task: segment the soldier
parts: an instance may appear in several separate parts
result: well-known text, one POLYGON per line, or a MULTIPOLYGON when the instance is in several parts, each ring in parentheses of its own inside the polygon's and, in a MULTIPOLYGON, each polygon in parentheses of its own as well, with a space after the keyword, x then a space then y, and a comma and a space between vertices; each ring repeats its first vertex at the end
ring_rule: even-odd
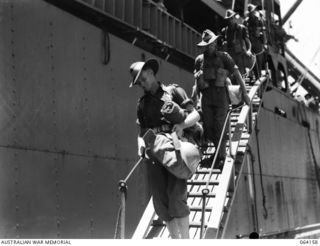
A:
MULTIPOLYGON (((196 45, 204 48, 203 53, 196 57, 194 75, 196 82, 196 91, 200 92, 201 98, 201 104, 204 128, 204 134, 206 139, 212 141, 217 148, 219 141, 229 106, 229 99, 226 86, 228 78, 228 76, 234 75, 237 83, 240 85, 245 103, 249 104, 250 100, 247 94, 244 82, 237 66, 231 57, 228 53, 217 50, 217 41, 218 37, 211 31, 207 29, 202 33, 202 41, 196 45)), ((222 168, 226 155, 226 135, 225 133, 215 166, 218 168, 222 168)), ((213 159, 213 157, 205 159, 202 163, 203 166, 211 166, 213 159)))
POLYGON ((263 21, 261 16, 258 10, 257 11, 257 6, 252 4, 248 4, 248 15, 245 21, 245 25, 247 26, 249 35, 249 38, 252 45, 252 51, 256 56, 257 61, 255 66, 254 73, 257 80, 261 75, 260 71, 262 67, 263 61, 264 44, 263 35, 263 21))
POLYGON ((229 53, 238 67, 241 74, 244 75, 246 72, 246 68, 252 69, 254 62, 253 58, 251 51, 251 42, 250 42, 247 28, 243 25, 237 23, 236 14, 233 10, 230 9, 226 11, 225 20, 228 20, 228 25, 222 29, 222 33, 224 37, 225 41, 224 45, 225 47, 225 51, 229 53))
MULTIPOLYGON (((130 86, 137 85, 144 91, 144 95, 139 99, 137 110, 138 122, 140 130, 138 138, 138 154, 143 157, 145 150, 145 143, 142 137, 150 128, 157 133, 170 133, 174 130, 180 137, 183 130, 195 124, 200 118, 198 112, 194 109, 192 100, 188 98, 185 91, 180 86, 166 86, 156 80, 156 74, 159 68, 159 63, 155 59, 151 59, 145 62, 135 62, 130 67, 130 71, 132 78, 132 82, 130 86), (187 115, 181 123, 173 125, 168 124, 163 117, 161 110, 166 101, 171 100, 187 111, 187 115)), ((189 238, 189 208, 187 204, 187 180, 178 178, 171 173, 158 161, 150 160, 147 164, 147 172, 153 198, 153 202, 155 210, 161 220, 165 221, 170 234, 172 238, 189 238)))

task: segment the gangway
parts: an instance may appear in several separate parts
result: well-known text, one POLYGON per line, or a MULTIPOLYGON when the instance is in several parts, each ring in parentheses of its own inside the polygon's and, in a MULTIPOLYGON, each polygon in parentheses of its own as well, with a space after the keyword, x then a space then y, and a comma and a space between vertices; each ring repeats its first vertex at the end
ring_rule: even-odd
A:
MULTIPOLYGON (((227 146, 227 156, 222 170, 210 168, 203 168, 199 166, 196 172, 188 181, 188 197, 187 202, 190 208, 190 221, 189 230, 190 238, 198 239, 201 238, 222 238, 224 234, 224 230, 229 218, 228 213, 232 205, 237 186, 238 177, 240 177, 247 150, 247 146, 251 135, 255 120, 258 115, 262 100, 261 100, 265 86, 268 82, 269 76, 263 76, 255 82, 253 86, 247 86, 248 93, 251 103, 242 107, 231 110, 227 117, 230 124, 229 132, 230 140, 227 146)), ((132 238, 136 239, 149 238, 169 238, 169 233, 164 223, 160 221, 154 210, 151 198, 139 223, 134 233, 132 238)), ((207 152, 212 154, 212 147, 208 147, 207 152)))

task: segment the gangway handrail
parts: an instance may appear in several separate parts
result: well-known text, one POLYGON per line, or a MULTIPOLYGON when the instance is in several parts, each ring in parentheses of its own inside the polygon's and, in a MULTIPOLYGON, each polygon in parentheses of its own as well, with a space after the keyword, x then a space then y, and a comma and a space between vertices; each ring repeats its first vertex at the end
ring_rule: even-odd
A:
MULTIPOLYGON (((260 88, 262 84, 266 81, 267 81, 268 75, 264 76, 262 76, 256 81, 254 85, 251 89, 248 95, 250 99, 250 104, 248 105, 244 105, 240 113, 235 129, 239 131, 239 133, 242 133, 243 129, 244 126, 247 119, 249 120, 248 124, 250 133, 252 130, 252 102, 253 98, 260 88), (250 119, 247 118, 249 117, 250 119)), ((240 139, 238 136, 240 134, 234 134, 234 137, 232 138, 230 147, 232 152, 231 151, 231 156, 235 156, 238 150, 240 139)))
MULTIPOLYGON (((220 224, 221 220, 221 216, 223 212, 223 208, 227 194, 228 187, 230 183, 234 177, 233 173, 234 171, 234 159, 231 157, 235 157, 238 150, 239 144, 246 120, 250 121, 248 122, 248 128, 249 133, 252 129, 252 101, 255 95, 258 91, 263 83, 267 81, 268 75, 259 78, 251 89, 248 95, 250 99, 249 105, 243 105, 237 123, 235 130, 231 139, 229 138, 230 143, 229 148, 229 153, 226 158, 224 166, 224 170, 220 178, 221 182, 219 185, 219 189, 216 194, 218 198, 220 193, 221 195, 220 199, 216 200, 213 206, 214 216, 211 215, 207 225, 207 230, 203 233, 204 219, 202 217, 200 238, 217 238, 220 224)), ((226 118, 225 123, 228 121, 229 113, 226 118)), ((204 214, 205 208, 202 209, 202 214, 204 214)), ((225 135, 223 130, 221 136, 225 135)), ((205 205, 205 194, 203 200, 205 205)), ((213 161, 212 165, 215 163, 213 161)))
MULTIPOLYGON (((266 90, 269 83, 269 80, 270 78, 268 74, 264 75, 266 76, 262 76, 256 81, 249 94, 249 98, 252 94, 253 97, 259 90, 263 90, 261 92, 259 108, 256 111, 256 118, 259 113, 262 103, 264 93, 266 90), (264 85, 266 86, 264 88, 260 88, 264 85)), ((238 173, 238 177, 240 177, 242 175, 243 167, 242 165, 238 173)), ((234 194, 236 193, 239 185, 238 181, 235 185, 234 190, 234 194)), ((225 222, 225 224, 227 224, 229 219, 230 213, 228 213, 225 222)), ((223 238, 225 233, 226 227, 222 230, 221 236, 223 238)), ((234 201, 233 197, 229 205, 231 208, 232 206, 234 201)), ((251 113, 252 113, 251 109, 250 112, 251 113)), ((252 128, 254 127, 252 126, 251 126, 252 128)))
MULTIPOLYGON (((229 109, 225 118, 222 131, 220 137, 217 148, 216 148, 214 157, 210 167, 210 169, 205 186, 202 190, 202 203, 201 220, 200 235, 200 239, 203 238, 204 232, 205 211, 206 202, 206 198, 210 191, 209 190, 209 185, 213 172, 214 165, 217 159, 218 154, 220 150, 222 141, 224 137, 226 131, 227 125, 228 122, 229 124, 231 112, 239 108, 238 107, 233 109, 232 108, 231 104, 229 108, 229 109)), ((229 134, 229 141, 231 144, 231 135, 229 134)), ((230 134, 230 124, 228 125, 229 131, 230 134)), ((239 106, 242 107, 242 106, 243 105, 239 106)))
POLYGON ((118 212, 117 220, 116 225, 114 237, 115 239, 117 238, 124 239, 125 237, 125 216, 126 208, 127 188, 128 190, 127 182, 132 175, 133 173, 136 169, 142 162, 144 158, 140 157, 139 159, 130 171, 126 178, 119 181, 118 186, 120 193, 120 204, 118 212))

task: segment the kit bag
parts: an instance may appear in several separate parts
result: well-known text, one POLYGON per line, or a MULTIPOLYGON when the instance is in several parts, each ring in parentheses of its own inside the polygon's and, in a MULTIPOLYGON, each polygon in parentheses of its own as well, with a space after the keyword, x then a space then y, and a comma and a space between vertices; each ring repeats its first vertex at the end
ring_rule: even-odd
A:
POLYGON ((160 133, 156 134, 150 129, 144 134, 143 138, 146 144, 146 153, 150 159, 159 163, 165 167, 169 172, 175 176, 180 179, 189 179, 195 172, 200 161, 201 157, 200 152, 196 145, 186 141, 179 140, 175 132, 171 133, 160 133))

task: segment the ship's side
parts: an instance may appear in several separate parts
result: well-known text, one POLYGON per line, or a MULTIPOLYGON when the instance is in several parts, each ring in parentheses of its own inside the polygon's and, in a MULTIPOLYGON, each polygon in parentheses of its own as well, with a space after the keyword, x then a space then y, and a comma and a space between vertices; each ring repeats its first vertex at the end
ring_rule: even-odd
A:
MULTIPOLYGON (((247 235, 253 232, 257 232, 261 234, 278 233, 309 225, 318 224, 320 220, 320 213, 318 207, 320 200, 320 155, 319 114, 315 113, 280 90, 274 89, 264 94, 263 106, 260 111, 249 145, 250 153, 245 164, 231 211, 228 224, 225 230, 225 238, 232 238, 247 235), (281 110, 282 114, 277 113, 277 108, 281 110)), ((280 238, 285 236, 281 233, 280 238)))
MULTIPOLYGON (((194 47, 200 34, 193 35, 193 29, 185 27, 172 18, 180 34, 186 29, 186 35, 180 38, 181 49, 176 50, 168 44, 160 42, 146 31, 136 30, 139 35, 135 36, 130 27, 115 24, 100 11, 76 15, 74 6, 87 11, 92 3, 88 1, 61 1, 15 0, 0 2, 0 54, 0 130, 0 238, 113 238, 119 205, 118 181, 126 176, 137 160, 137 147, 136 104, 141 92, 135 88, 129 88, 129 67, 132 62, 152 57, 158 58, 160 65, 158 78, 166 83, 179 83, 190 95, 193 82, 192 68, 194 56, 197 52, 194 47), (100 14, 99 18, 92 17, 93 13, 100 14), (120 27, 122 32, 113 31, 120 27), (158 41, 150 44, 150 40, 158 41)), ((319 114, 309 109, 280 90, 273 88, 265 93, 262 107, 257 119, 257 127, 251 137, 250 146, 255 161, 242 173, 225 232, 225 238, 234 238, 240 234, 247 234, 253 231, 268 232, 319 223, 320 182, 319 177, 320 153, 319 114), (247 178, 253 177, 253 193, 247 178)), ((130 238, 137 225, 150 197, 145 168, 142 164, 128 182, 126 218, 126 236, 130 238)), ((96 8, 101 2, 108 6, 114 6, 114 12, 120 15, 114 1, 96 1, 96 8)), ((123 16, 130 10, 123 8, 123 16)), ((134 7, 137 1, 129 1, 134 7)))

